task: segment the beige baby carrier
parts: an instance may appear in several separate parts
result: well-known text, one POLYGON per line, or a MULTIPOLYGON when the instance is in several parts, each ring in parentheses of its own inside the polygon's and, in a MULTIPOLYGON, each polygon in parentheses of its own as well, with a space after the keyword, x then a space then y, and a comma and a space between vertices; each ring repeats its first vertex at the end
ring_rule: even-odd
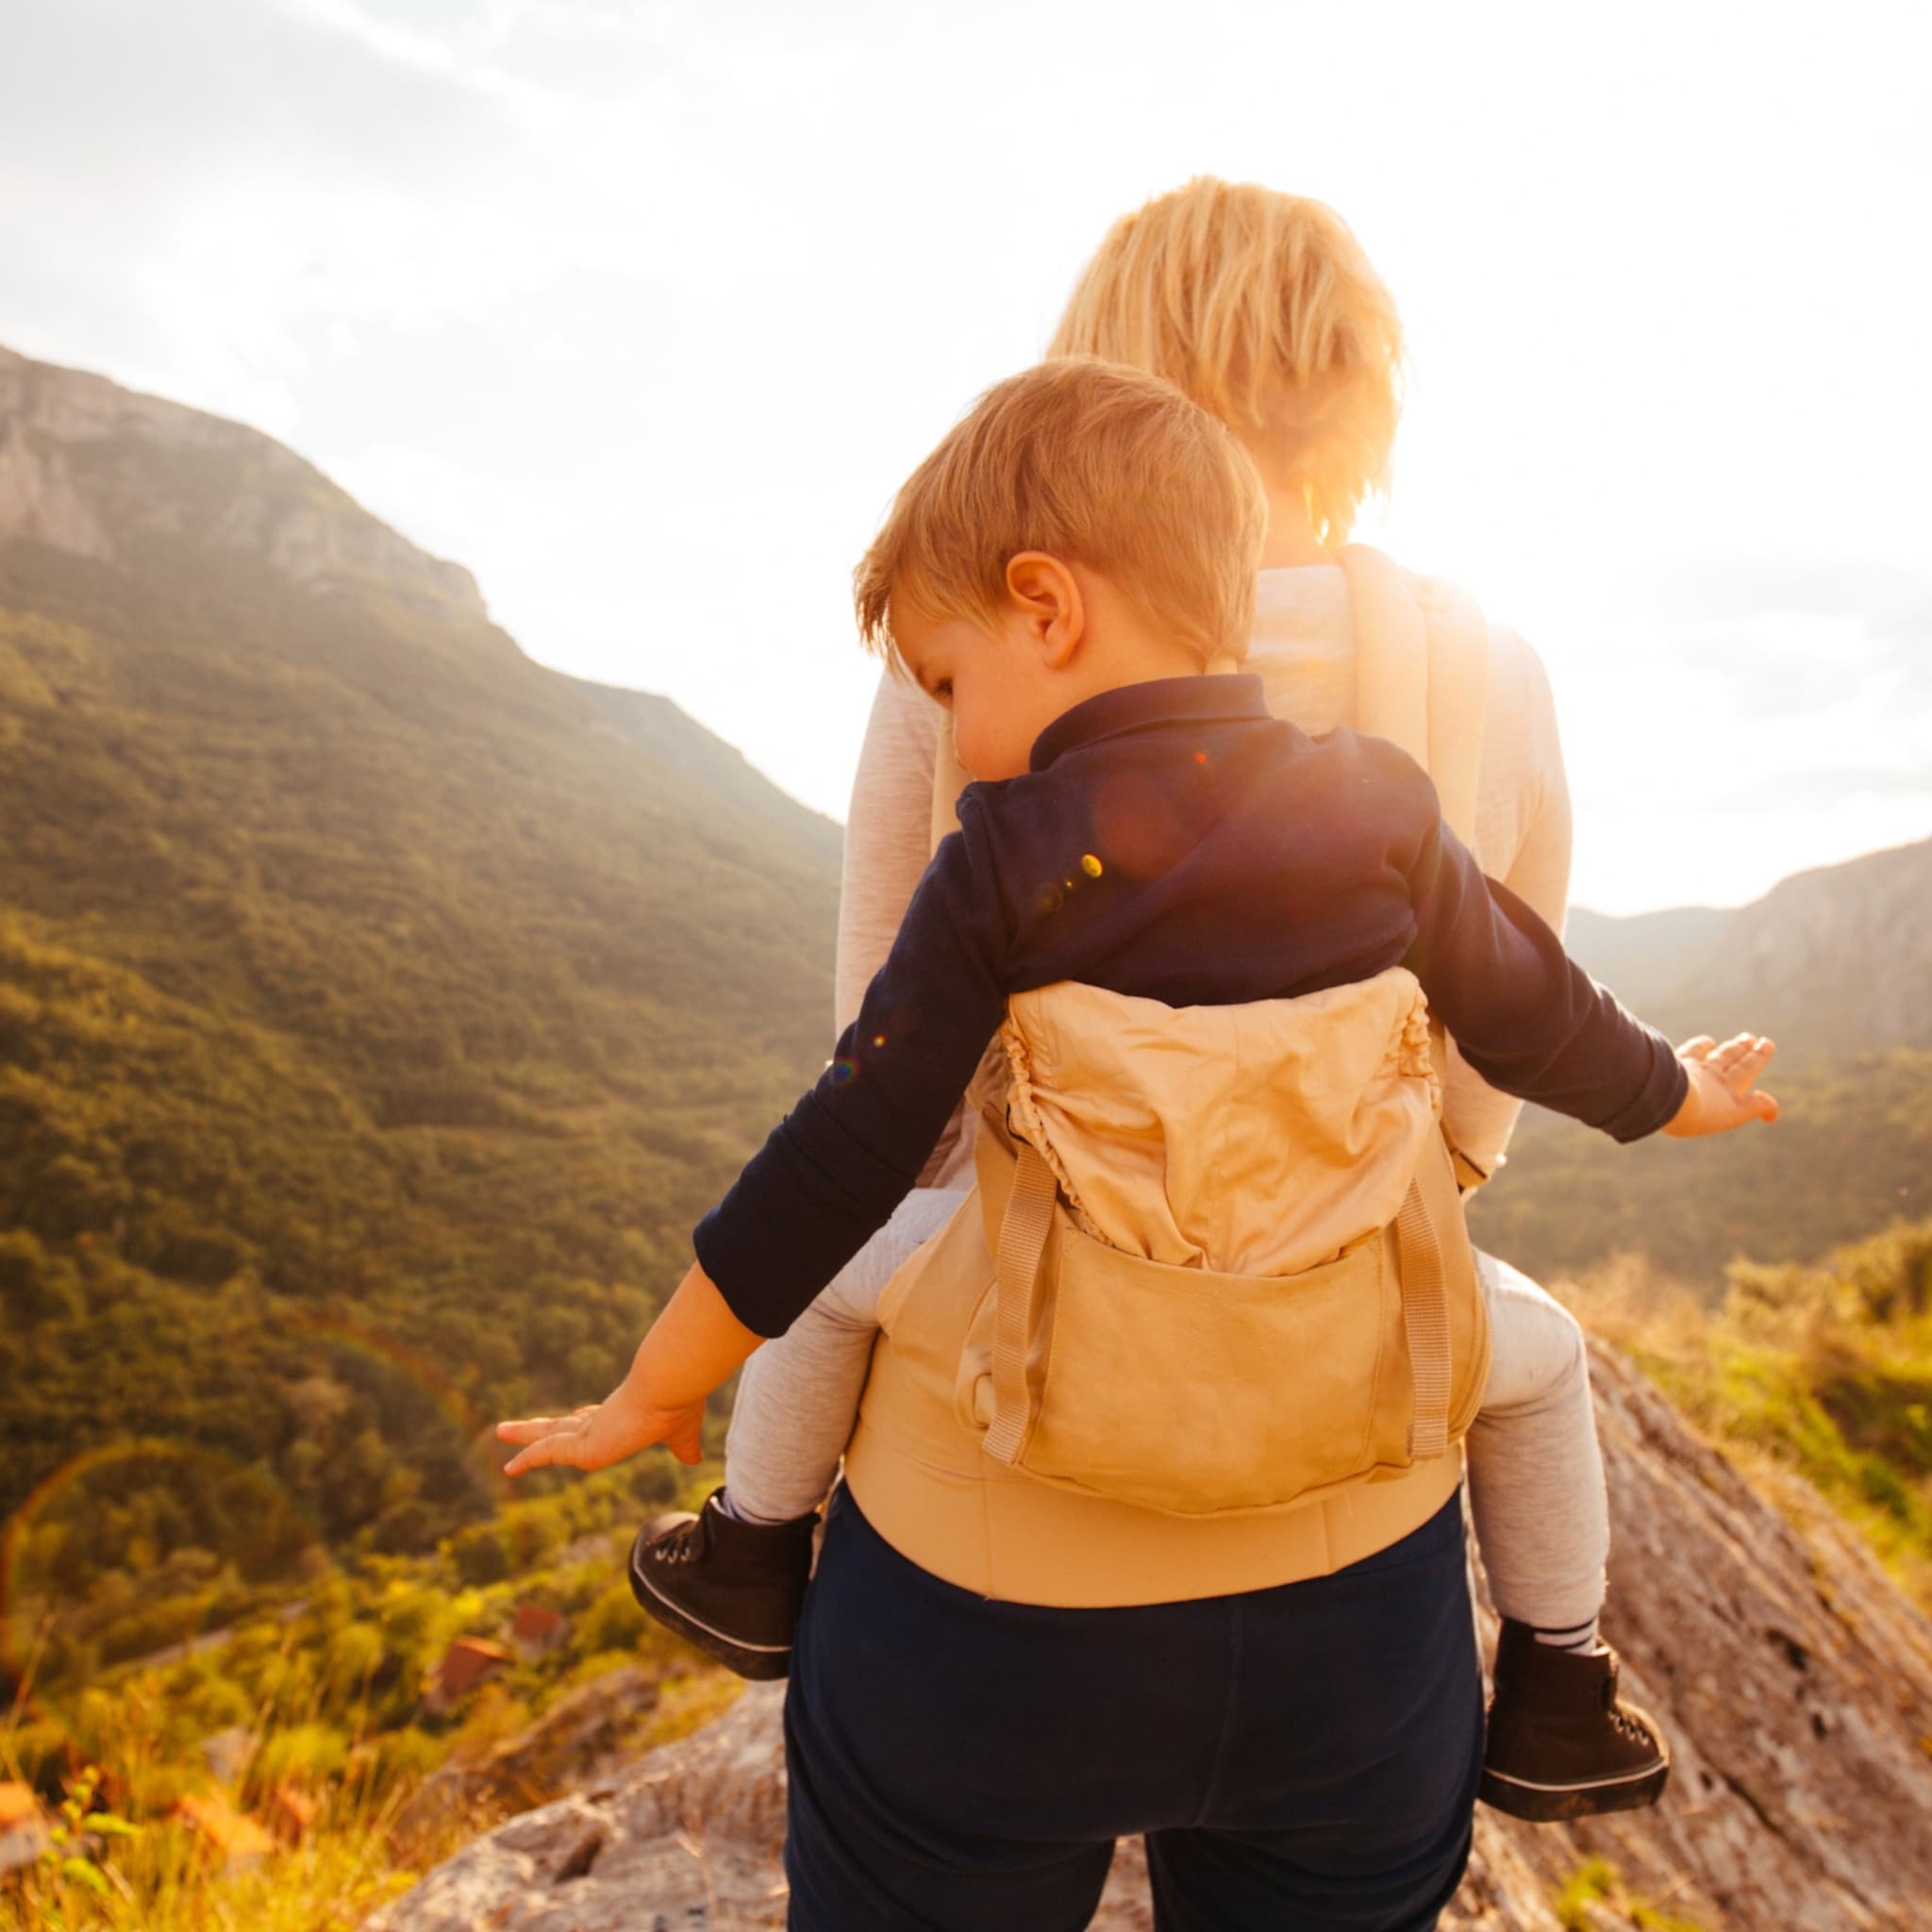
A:
MULTIPOLYGON (((847 1466, 855 1494, 890 1541, 926 1568, 982 1592, 1043 1603, 1144 1602, 1268 1586, 1352 1562, 1415 1528, 1452 1492, 1488 1371, 1488 1329, 1441 1119, 1441 1083, 1424 995, 1412 974, 1395 967, 1368 981, 1291 1000, 1183 1009, 1068 983, 1016 995, 979 1083, 975 1191, 887 1290, 879 1347, 847 1466)), ((1450 822, 1467 836, 1473 817, 1488 641, 1479 615, 1419 600, 1412 581, 1374 552, 1345 552, 1361 658, 1359 720, 1430 764, 1450 822)), ((947 819, 960 774, 940 774, 947 819)))

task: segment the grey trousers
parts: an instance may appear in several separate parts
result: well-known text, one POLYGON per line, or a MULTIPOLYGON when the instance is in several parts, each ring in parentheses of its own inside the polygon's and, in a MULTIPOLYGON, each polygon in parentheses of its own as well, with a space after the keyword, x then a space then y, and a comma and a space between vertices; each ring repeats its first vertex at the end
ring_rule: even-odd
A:
MULTIPOLYGON (((1585 1341, 1575 1319, 1538 1285, 1506 1263, 1478 1253, 1478 1273, 1492 1324, 1492 1364, 1481 1410, 1466 1442, 1471 1508, 1493 1598, 1501 1614, 1546 1630, 1587 1624, 1602 1607, 1608 1540, 1606 1491, 1591 1401, 1585 1341)), ((917 1190, 783 1337, 762 1345, 744 1366, 727 1441, 727 1484, 734 1511, 754 1521, 785 1522, 821 1504, 836 1475, 869 1371, 880 1296, 894 1273, 966 1198, 964 1190, 917 1190)))

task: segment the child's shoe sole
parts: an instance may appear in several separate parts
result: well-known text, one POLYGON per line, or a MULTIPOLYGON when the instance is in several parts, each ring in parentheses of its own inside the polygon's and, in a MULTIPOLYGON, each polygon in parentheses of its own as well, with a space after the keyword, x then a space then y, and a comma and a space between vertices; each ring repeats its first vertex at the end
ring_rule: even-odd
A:
POLYGON ((667 1530, 691 1519, 681 1513, 659 1518, 646 1524, 634 1541, 629 1559, 629 1576, 634 1597, 648 1615, 739 1675, 752 1681, 774 1681, 788 1678, 791 1646, 749 1645, 704 1623, 666 1596, 658 1587, 643 1557, 646 1548, 667 1530))
POLYGON ((1615 1780, 1566 1785, 1541 1784, 1514 1777, 1484 1767, 1479 1791, 1482 1802, 1507 1814, 1534 1823, 1557 1823, 1650 1807, 1657 1802, 1669 1779, 1671 1766, 1668 1757, 1662 1762, 1615 1780))

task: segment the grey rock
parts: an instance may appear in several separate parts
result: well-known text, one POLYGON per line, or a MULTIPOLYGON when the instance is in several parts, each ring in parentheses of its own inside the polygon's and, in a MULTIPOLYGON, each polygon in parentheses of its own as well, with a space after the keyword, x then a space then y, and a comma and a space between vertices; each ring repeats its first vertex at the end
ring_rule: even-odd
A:
POLYGON ((492 1822, 578 1790, 608 1783, 623 1768, 639 1724, 658 1705, 658 1686, 641 1670, 634 1666, 608 1673, 568 1693, 527 1731, 499 1745, 478 1761, 446 1765, 423 1783, 398 1815, 394 1830, 404 1840, 482 1819, 492 1822))

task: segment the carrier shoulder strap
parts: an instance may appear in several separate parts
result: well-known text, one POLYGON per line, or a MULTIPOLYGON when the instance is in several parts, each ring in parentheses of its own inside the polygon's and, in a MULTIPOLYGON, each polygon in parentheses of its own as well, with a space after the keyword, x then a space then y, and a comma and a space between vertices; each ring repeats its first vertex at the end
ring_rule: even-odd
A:
POLYGON ((995 1414, 983 1444, 988 1455, 1010 1467, 1019 1460, 1033 1418, 1026 1369, 1041 1295, 1042 1264, 1057 1199, 1057 1179, 1043 1156, 1028 1142, 1019 1141, 1013 1185, 1003 1219, 996 1260, 996 1315, 991 1373, 995 1414))

